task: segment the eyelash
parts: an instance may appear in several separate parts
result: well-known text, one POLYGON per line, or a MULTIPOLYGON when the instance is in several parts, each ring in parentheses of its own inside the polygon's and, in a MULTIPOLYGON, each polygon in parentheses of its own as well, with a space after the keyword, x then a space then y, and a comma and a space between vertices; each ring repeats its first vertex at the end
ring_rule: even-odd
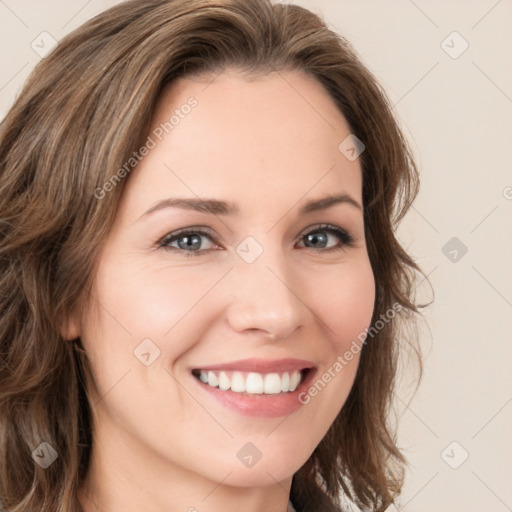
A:
MULTIPOLYGON (((217 245, 220 245, 214 234, 201 228, 196 229, 192 227, 183 229, 166 235, 156 243, 156 247, 165 249, 174 252, 176 251, 184 253, 186 257, 200 256, 203 253, 214 249, 210 249, 195 251, 187 251, 179 248, 167 245, 177 240, 185 235, 195 235, 206 236, 217 245)), ((315 234, 319 232, 326 232, 337 236, 343 242, 335 246, 324 249, 318 249, 319 252, 333 252, 341 250, 346 246, 352 246, 354 242, 353 237, 346 231, 333 225, 327 224, 323 224, 305 232, 299 236, 298 241, 300 241, 307 235, 315 234)))

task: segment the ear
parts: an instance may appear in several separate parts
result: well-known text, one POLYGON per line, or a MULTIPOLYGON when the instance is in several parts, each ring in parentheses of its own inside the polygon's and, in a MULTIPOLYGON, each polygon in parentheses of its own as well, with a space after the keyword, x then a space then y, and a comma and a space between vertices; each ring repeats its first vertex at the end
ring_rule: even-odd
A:
POLYGON ((60 333, 64 340, 69 341, 73 340, 79 337, 81 329, 80 328, 80 323, 76 314, 72 314, 70 317, 63 321, 60 328, 60 333))

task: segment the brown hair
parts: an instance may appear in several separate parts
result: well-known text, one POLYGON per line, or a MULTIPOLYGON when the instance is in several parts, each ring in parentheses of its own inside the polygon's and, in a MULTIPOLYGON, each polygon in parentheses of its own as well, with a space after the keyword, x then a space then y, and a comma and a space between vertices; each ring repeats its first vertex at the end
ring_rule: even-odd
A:
POLYGON ((92 442, 90 406, 87 391, 92 372, 79 339, 70 344, 59 335, 64 321, 87 295, 98 253, 113 221, 126 179, 120 181, 103 200, 95 194, 146 140, 156 103, 163 86, 178 77, 191 74, 217 73, 229 67, 251 75, 284 70, 302 70, 322 84, 349 123, 352 132, 367 146, 361 157, 365 229, 369 255, 376 282, 376 299, 372 324, 399 303, 401 312, 381 328, 363 348, 356 380, 344 407, 305 465, 294 475, 290 497, 298 512, 341 511, 340 490, 358 505, 376 511, 384 510, 402 488, 404 458, 397 447, 388 417, 404 326, 416 318, 413 288, 419 268, 398 242, 393 231, 418 194, 418 171, 384 92, 345 39, 328 29, 319 17, 296 5, 272 4, 267 0, 129 0, 109 9, 62 39, 56 49, 38 64, 0 127, 0 353, 0 500, 8 511, 80 512, 76 492, 87 473, 92 442), (58 451, 58 459, 45 470, 35 463, 30 453, 44 441, 58 451))

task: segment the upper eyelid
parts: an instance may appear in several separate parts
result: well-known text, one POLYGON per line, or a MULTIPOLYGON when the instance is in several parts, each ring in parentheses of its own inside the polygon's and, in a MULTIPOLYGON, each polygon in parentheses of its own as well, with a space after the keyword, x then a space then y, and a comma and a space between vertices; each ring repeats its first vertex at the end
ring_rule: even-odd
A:
POLYGON ((217 240, 217 236, 215 232, 209 228, 202 226, 191 226, 193 227, 182 228, 168 233, 161 238, 160 241, 164 241, 168 239, 177 237, 184 234, 191 233, 198 233, 210 236, 213 240, 217 240))

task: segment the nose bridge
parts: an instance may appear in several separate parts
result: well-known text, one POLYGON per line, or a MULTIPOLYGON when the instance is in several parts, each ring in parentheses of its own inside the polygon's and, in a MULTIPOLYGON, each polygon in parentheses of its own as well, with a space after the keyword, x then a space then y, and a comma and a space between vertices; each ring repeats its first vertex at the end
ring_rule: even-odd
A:
POLYGON ((259 237, 260 241, 250 235, 236 247, 235 267, 232 273, 233 290, 232 292, 233 302, 230 307, 229 322, 234 329, 241 331, 248 329, 259 329, 275 335, 278 339, 285 338, 303 322, 305 306, 301 301, 296 290, 300 283, 295 282, 292 269, 281 244, 276 243, 270 244, 271 236, 259 237))

